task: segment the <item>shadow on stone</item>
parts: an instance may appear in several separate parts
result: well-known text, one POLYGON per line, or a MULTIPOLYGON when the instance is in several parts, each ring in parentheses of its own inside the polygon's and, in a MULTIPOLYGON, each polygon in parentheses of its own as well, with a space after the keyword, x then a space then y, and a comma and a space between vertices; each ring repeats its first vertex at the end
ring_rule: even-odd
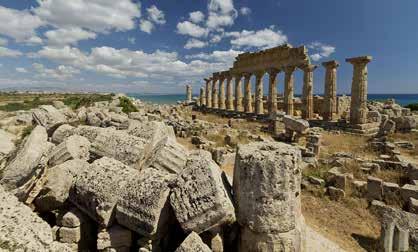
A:
POLYGON ((367 251, 379 251, 379 239, 374 238, 353 233, 352 235, 351 233, 352 238, 356 240, 360 246, 366 250, 367 251))

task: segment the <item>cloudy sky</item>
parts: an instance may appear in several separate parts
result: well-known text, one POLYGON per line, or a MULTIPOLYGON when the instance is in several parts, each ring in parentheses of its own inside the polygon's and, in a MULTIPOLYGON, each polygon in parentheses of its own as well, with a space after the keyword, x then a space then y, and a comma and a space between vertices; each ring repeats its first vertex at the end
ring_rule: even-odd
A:
MULTIPOLYGON (((319 1, 305 0, 169 0, 159 1, 113 0, 0 0, 0 88, 34 88, 72 90, 137 92, 142 93, 183 93, 185 83, 192 83, 195 94, 203 83, 203 78, 216 71, 226 70, 231 66, 235 56, 243 51, 254 51, 289 43, 295 46, 304 45, 308 47, 313 63, 319 65, 324 61, 336 59, 341 63, 338 72, 338 93, 350 92, 352 66, 344 62, 345 58, 369 54, 375 58, 369 65, 369 92, 374 93, 418 93, 418 32, 416 28, 418 21, 418 0, 393 1, 389 0, 354 0, 346 1, 324 0, 319 1)), ((315 93, 323 92, 324 70, 321 66, 315 73, 315 93)), ((302 75, 300 70, 296 75, 296 93, 301 93, 302 75)), ((283 89, 283 76, 279 76, 279 91, 283 89)))

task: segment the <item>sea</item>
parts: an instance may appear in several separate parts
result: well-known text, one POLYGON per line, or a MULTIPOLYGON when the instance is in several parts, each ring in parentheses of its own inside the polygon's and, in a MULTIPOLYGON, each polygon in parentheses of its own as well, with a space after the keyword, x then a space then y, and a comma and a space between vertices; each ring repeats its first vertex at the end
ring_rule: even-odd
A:
MULTIPOLYGON (((146 102, 157 104, 175 104, 179 101, 184 101, 186 98, 185 94, 169 94, 163 95, 165 94, 155 95, 146 95, 134 93, 130 93, 128 96, 136 98, 146 102)), ((403 106, 413 103, 418 103, 418 94, 368 94, 368 99, 378 101, 384 101, 388 99, 395 99, 396 103, 397 103, 403 106)), ((197 94, 193 96, 198 96, 197 94)))

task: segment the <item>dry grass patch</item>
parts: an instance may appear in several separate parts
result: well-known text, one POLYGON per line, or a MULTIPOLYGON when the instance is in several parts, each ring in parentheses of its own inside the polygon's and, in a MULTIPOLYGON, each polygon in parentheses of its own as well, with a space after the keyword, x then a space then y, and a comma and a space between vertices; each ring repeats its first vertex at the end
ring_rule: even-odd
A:
POLYGON ((334 241, 339 244, 342 248, 348 251, 376 251, 377 242, 380 234, 380 224, 378 220, 367 208, 367 203, 364 199, 347 198, 341 202, 332 201, 327 197, 315 197, 312 193, 303 191, 302 196, 302 211, 308 225, 312 227, 323 235, 329 239, 334 241))
POLYGON ((371 157, 375 158, 377 154, 374 151, 367 147, 367 142, 368 138, 364 136, 353 135, 343 134, 335 135, 337 134, 331 134, 325 131, 322 135, 321 156, 324 157, 328 154, 329 155, 339 152, 347 152, 355 155, 353 156, 366 158, 371 157))

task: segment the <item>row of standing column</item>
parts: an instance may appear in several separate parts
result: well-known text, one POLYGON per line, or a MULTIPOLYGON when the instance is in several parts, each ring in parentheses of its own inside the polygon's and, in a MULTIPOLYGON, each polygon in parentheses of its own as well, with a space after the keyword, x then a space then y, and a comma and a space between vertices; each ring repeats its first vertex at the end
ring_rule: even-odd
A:
MULTIPOLYGON (((273 68, 255 73, 256 80, 255 97, 255 109, 253 105, 250 80, 253 73, 244 73, 232 75, 228 74, 205 79, 206 83, 205 89, 202 88, 200 94, 201 104, 209 108, 232 111, 250 113, 254 113, 258 115, 264 115, 263 90, 263 83, 262 79, 266 71, 269 75, 268 114, 273 117, 277 112, 277 76, 282 70, 285 74, 284 106, 286 114, 293 115, 294 111, 294 78, 293 74, 296 69, 296 66, 288 66, 281 69, 277 69, 273 68), (235 100, 233 95, 234 91, 232 82, 233 78, 235 79, 235 100), (242 80, 244 77, 244 96, 242 93, 242 80), (226 82, 226 95, 225 92, 225 80, 226 82)), ((362 124, 367 122, 367 64, 373 59, 369 56, 355 57, 345 60, 354 66, 352 86, 350 114, 350 124, 362 124)), ((326 70, 325 76, 324 99, 322 114, 323 119, 327 121, 335 120, 337 112, 337 69, 340 64, 336 61, 330 61, 322 63, 326 70)), ((299 67, 304 73, 303 80, 302 105, 302 118, 311 120, 314 116, 313 109, 313 73, 317 66, 311 64, 299 67)))

